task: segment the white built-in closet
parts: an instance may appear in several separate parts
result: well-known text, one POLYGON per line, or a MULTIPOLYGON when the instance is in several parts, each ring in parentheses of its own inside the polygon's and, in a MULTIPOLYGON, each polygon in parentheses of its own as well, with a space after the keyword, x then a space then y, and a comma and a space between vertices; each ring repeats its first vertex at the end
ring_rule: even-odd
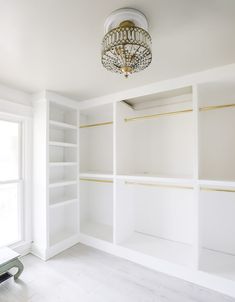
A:
POLYGON ((186 84, 169 85, 162 90, 158 88, 148 93, 147 89, 133 97, 100 100, 90 101, 79 104, 67 99, 50 95, 41 100, 35 102, 35 131, 39 133, 35 136, 36 156, 39 160, 34 167, 42 169, 34 174, 40 185, 36 190, 35 210, 47 217, 40 227, 35 221, 35 233, 34 252, 46 259, 79 241, 137 262, 147 266, 235 296, 235 118, 235 83, 229 76, 224 78, 218 76, 218 80, 194 81, 190 78, 186 84), (47 178, 42 181, 42 174, 47 178))

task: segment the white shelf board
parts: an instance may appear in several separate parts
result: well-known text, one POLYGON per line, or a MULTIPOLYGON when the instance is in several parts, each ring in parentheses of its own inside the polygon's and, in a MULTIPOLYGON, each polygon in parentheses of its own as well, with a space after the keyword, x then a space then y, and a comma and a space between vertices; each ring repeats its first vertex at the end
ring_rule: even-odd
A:
POLYGON ((65 181, 55 182, 51 182, 49 185, 50 188, 55 187, 67 186, 68 185, 76 184, 77 182, 76 180, 73 180, 69 181, 65 181))
POLYGON ((193 248, 191 245, 177 242, 151 236, 136 232, 134 232, 133 235, 123 242, 121 245, 122 246, 135 251, 167 261, 172 263, 181 265, 189 267, 192 267, 193 263, 193 248))
POLYGON ((77 144, 68 143, 55 141, 49 141, 49 145, 51 146, 62 147, 69 147, 76 148, 77 146, 77 144))
POLYGON ((80 232, 86 235, 103 240, 110 242, 114 241, 113 240, 113 228, 110 226, 104 224, 92 222, 91 221, 81 222, 80 232))
POLYGON ((207 180, 201 179, 197 182, 199 182, 199 186, 200 185, 215 186, 231 188, 235 188, 235 182, 233 181, 216 180, 207 180))
POLYGON ((50 126, 54 127, 52 128, 63 129, 72 129, 77 130, 77 127, 71 124, 66 123, 62 122, 54 121, 55 120, 50 120, 49 122, 50 126))
POLYGON ((194 182, 193 178, 185 178, 173 177, 169 177, 151 174, 128 174, 130 175, 122 174, 123 175, 118 174, 116 177, 116 179, 122 180, 139 181, 157 182, 162 183, 189 185, 193 185, 194 183, 194 182))
POLYGON ((67 240, 75 235, 76 235, 76 233, 68 230, 64 230, 57 233, 53 234, 50 235, 50 244, 51 248, 52 246, 62 242, 66 240, 67 240))
POLYGON ((77 162, 50 162, 49 165, 50 167, 54 167, 67 166, 76 166, 77 164, 77 162))
POLYGON ((80 173, 80 177, 83 178, 94 178, 109 179, 113 179, 114 175, 113 177, 113 174, 109 173, 105 174, 107 173, 93 172, 94 171, 90 172, 90 171, 88 172, 84 172, 80 173))
POLYGON ((235 255, 222 253, 222 252, 210 250, 205 248, 203 248, 201 252, 200 270, 226 279, 231 279, 229 280, 235 281, 235 255))
POLYGON ((63 200, 59 200, 55 202, 54 200, 54 202, 50 204, 50 208, 52 209, 62 206, 69 205, 69 204, 77 202, 77 199, 65 199, 63 200))

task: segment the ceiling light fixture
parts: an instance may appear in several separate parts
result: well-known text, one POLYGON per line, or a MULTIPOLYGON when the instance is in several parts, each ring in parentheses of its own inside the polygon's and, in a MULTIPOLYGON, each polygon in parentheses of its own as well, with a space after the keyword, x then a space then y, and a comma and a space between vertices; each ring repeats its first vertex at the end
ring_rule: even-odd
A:
POLYGON ((126 79, 131 74, 143 70, 148 67, 152 60, 151 43, 151 37, 147 31, 148 29, 148 23, 144 14, 137 10, 129 8, 124 8, 115 11, 108 17, 104 25, 105 33, 102 43, 102 56, 101 60, 103 65, 107 70, 125 75, 126 79))

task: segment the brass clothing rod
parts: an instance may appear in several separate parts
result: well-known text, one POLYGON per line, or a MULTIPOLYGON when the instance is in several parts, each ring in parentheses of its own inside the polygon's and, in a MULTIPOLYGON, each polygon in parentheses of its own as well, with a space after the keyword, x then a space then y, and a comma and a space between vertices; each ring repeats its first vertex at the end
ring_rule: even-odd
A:
POLYGON ((235 193, 235 189, 224 189, 216 188, 204 187, 200 187, 200 190, 205 191, 213 191, 222 192, 226 192, 235 193))
POLYGON ((135 182, 129 181, 125 181, 125 184, 128 185, 137 185, 141 186, 156 187, 170 188, 183 189, 193 189, 193 186, 188 186, 178 185, 162 184, 145 183, 135 182))
POLYGON ((183 110, 171 112, 160 113, 151 115, 137 116, 138 117, 125 118, 124 121, 127 122, 135 121, 145 119, 149 119, 156 118, 164 116, 169 116, 176 115, 184 113, 188 113, 194 111, 191 109, 185 109, 187 110, 183 110))
POLYGON ((206 111, 219 109, 226 108, 235 107, 235 104, 226 104, 224 105, 216 105, 212 106, 204 107, 199 108, 199 111, 206 111))
POLYGON ((80 178, 81 181, 95 182, 102 183, 113 183, 113 181, 111 180, 104 180, 98 179, 84 178, 80 178))
POLYGON ((102 126, 113 124, 113 122, 111 121, 107 121, 109 122, 105 122, 92 124, 81 125, 80 128, 89 128, 93 127, 102 126))

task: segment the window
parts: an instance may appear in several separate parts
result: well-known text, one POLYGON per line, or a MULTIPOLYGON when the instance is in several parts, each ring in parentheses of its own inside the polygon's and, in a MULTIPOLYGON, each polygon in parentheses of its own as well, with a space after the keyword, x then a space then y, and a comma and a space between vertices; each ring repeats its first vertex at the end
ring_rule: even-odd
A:
POLYGON ((0 119, 0 246, 8 245, 20 241, 22 238, 22 164, 22 147, 21 122, 0 119))

